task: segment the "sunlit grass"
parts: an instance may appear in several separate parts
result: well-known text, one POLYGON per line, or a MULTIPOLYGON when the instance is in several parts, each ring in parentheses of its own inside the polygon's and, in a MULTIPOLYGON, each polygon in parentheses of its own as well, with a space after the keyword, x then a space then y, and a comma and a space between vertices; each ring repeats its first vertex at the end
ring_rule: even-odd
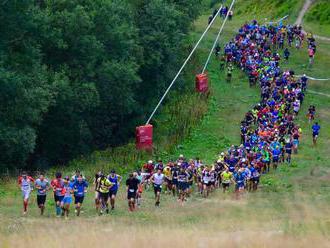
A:
MULTIPOLYGON (((55 219, 54 203, 50 193, 45 217, 39 217, 34 192, 31 201, 30 211, 27 217, 21 217, 21 199, 19 190, 13 180, 0 186, 0 247, 33 247, 44 244, 48 247, 132 247, 162 247, 166 246, 185 247, 329 247, 330 222, 330 98, 323 96, 307 93, 302 109, 297 121, 301 125, 303 132, 299 154, 294 156, 292 166, 282 165, 278 171, 263 177, 259 192, 246 194, 238 201, 232 192, 225 194, 219 191, 212 194, 209 199, 203 199, 196 192, 182 208, 172 196, 162 194, 160 209, 154 208, 152 191, 145 192, 141 209, 134 213, 128 213, 123 185, 118 196, 116 210, 108 216, 98 217, 93 208, 93 193, 89 193, 85 201, 84 212, 80 218, 74 217, 73 208, 69 220, 55 219), (311 132, 311 125, 307 120, 305 115, 310 104, 316 105, 318 119, 322 127, 318 147, 312 147, 311 132)), ((185 154, 188 158, 199 156, 208 163, 213 162, 219 152, 225 150, 231 144, 239 144, 239 123, 245 114, 259 99, 259 88, 249 88, 247 79, 243 73, 235 69, 232 83, 226 84, 224 72, 219 71, 217 61, 213 59, 208 69, 211 80, 212 93, 210 97, 206 116, 193 128, 188 136, 174 149, 163 157, 174 157, 181 153, 185 154)), ((298 51, 291 49, 292 55, 288 64, 282 67, 294 69, 298 75, 305 72, 313 76, 326 77, 330 72, 330 63, 329 58, 330 44, 320 42, 314 67, 307 69, 307 55, 306 46, 298 51)), ((118 162, 111 157, 114 153, 100 153, 81 164, 78 160, 74 166, 83 165, 89 177, 93 172, 101 167, 108 168, 118 162)), ((226 26, 221 41, 222 45, 232 38, 238 27, 245 21, 256 17, 243 15, 236 18, 226 26)), ((201 58, 206 57, 220 24, 218 22, 199 50, 201 58)), ((309 88, 330 94, 329 82, 310 82, 309 88)), ((193 40, 205 29, 207 14, 196 21, 196 28, 193 40)), ((127 151, 121 151, 128 154, 134 159, 134 155, 127 151)))

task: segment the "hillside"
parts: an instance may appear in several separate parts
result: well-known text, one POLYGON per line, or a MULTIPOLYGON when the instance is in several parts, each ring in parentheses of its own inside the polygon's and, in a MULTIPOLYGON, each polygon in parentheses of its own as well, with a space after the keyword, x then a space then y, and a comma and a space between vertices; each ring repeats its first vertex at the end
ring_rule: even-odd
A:
MULTIPOLYGON (((0 247, 20 247, 24 242, 24 247, 35 247, 36 243, 45 244, 49 247, 96 247, 113 246, 126 247, 130 246, 143 247, 150 246, 161 247, 171 245, 181 247, 328 247, 330 240, 330 207, 330 183, 330 83, 325 81, 310 81, 301 112, 297 120, 303 131, 299 153, 293 156, 292 166, 281 166, 276 173, 272 172, 262 177, 261 188, 258 192, 245 194, 241 199, 237 200, 232 193, 224 194, 218 190, 209 199, 204 199, 196 194, 187 201, 182 208, 171 196, 163 195, 160 209, 153 207, 153 191, 145 192, 141 210, 131 214, 127 210, 126 196, 122 187, 119 193, 116 210, 108 216, 97 217, 93 207, 93 191, 89 191, 85 204, 85 211, 80 219, 73 217, 67 221, 54 219, 54 204, 52 198, 48 203, 44 218, 38 216, 34 193, 29 215, 21 218, 21 195, 12 179, 0 185, 0 247), (322 129, 317 148, 312 146, 311 126, 304 114, 312 103, 317 108, 317 119, 321 123, 322 129)), ((155 153, 164 159, 175 158, 181 153, 190 158, 198 156, 208 163, 213 162, 220 151, 227 149, 230 144, 239 144, 239 125, 245 113, 259 100, 260 89, 248 87, 248 79, 244 73, 235 68, 232 83, 226 83, 224 72, 219 71, 218 62, 212 59, 208 69, 212 88, 207 107, 203 107, 207 113, 200 122, 192 126, 191 131, 181 136, 183 139, 173 148, 155 153)), ((256 19, 262 22, 265 18, 275 20, 290 13, 290 22, 294 22, 303 1, 274 1, 256 0, 250 1, 238 0, 233 20, 227 23, 221 38, 221 46, 228 42, 245 21, 256 19)), ((329 70, 330 43, 319 41, 314 67, 308 67, 308 56, 305 47, 300 50, 291 49, 291 57, 288 63, 282 64, 282 68, 291 68, 298 74, 304 73, 317 78, 330 77, 329 70)), ((90 158, 73 160, 65 170, 70 174, 75 167, 82 168, 89 179, 98 168, 110 168, 115 162, 110 151, 96 153, 90 158)), ((200 59, 206 57, 220 25, 218 21, 198 51, 200 59)), ((210 9, 196 21, 190 40, 195 41, 204 30, 210 9)), ((132 168, 143 159, 147 159, 148 155, 138 155, 129 153, 132 148, 123 149, 123 155, 129 157, 128 165, 132 168)), ((170 109, 165 108, 158 118, 160 124, 165 120, 170 109)), ((161 125, 155 129, 157 140, 157 130, 162 133, 161 125)), ((47 176, 52 177, 53 170, 48 171, 47 176)), ((123 169, 121 173, 128 173, 123 169)))

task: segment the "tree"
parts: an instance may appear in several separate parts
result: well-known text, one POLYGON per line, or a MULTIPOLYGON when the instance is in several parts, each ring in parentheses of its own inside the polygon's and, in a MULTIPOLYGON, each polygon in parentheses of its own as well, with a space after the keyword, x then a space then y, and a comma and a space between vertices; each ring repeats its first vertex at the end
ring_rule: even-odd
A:
POLYGON ((53 83, 50 79, 46 69, 41 62, 41 55, 39 47, 34 35, 37 31, 34 21, 30 17, 34 10, 32 1, 5 1, 0 8, 0 30, 1 34, 0 45, 0 146, 1 152, 0 159, 2 167, 17 166, 22 166, 35 147, 37 134, 36 129, 42 120, 42 116, 48 109, 53 100, 52 87, 53 83))

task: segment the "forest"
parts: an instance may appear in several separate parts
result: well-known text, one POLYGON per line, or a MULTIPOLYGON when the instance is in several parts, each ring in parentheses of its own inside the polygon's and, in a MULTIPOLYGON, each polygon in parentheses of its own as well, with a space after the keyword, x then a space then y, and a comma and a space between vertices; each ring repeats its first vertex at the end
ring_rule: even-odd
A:
MULTIPOLYGON (((202 0, 15 0, 1 1, 0 16, 0 164, 1 169, 18 167, 41 168, 56 164, 64 164, 71 159, 98 149, 103 149, 123 144, 133 137, 136 125, 143 124, 171 80, 188 49, 187 36, 201 8, 202 0)), ((186 90, 181 86, 176 91, 186 90)))

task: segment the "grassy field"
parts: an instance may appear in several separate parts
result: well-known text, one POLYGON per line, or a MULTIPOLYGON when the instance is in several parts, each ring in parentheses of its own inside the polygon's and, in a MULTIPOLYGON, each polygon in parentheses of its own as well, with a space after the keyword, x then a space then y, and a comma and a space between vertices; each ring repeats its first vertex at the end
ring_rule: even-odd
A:
POLYGON ((330 21, 329 17, 330 13, 330 2, 326 0, 315 0, 305 15, 303 21, 303 23, 305 30, 321 36, 330 37, 330 21))
MULTIPOLYGON (((281 166, 277 172, 263 177, 260 190, 255 193, 246 194, 237 201, 232 193, 226 194, 217 191, 208 199, 203 199, 195 193, 182 208, 172 196, 162 195, 161 207, 157 210, 153 204, 152 192, 145 192, 141 209, 134 213, 128 213, 123 186, 119 192, 116 210, 109 215, 98 217, 93 208, 93 192, 89 193, 85 203, 84 212, 80 218, 72 216, 69 220, 55 219, 54 203, 50 194, 45 217, 39 217, 34 193, 31 202, 30 211, 27 217, 21 217, 21 202, 20 191, 13 182, 0 185, 0 247, 34 247, 39 244, 49 247, 132 247, 162 247, 170 245, 177 247, 307 247, 329 247, 330 243, 330 125, 330 97, 322 95, 307 93, 298 122, 302 126, 303 134, 299 154, 294 156, 292 166, 281 166), (319 143, 316 148, 312 147, 311 126, 306 119, 305 114, 310 103, 316 105, 317 117, 322 127, 319 143)), ((164 153, 164 158, 174 157, 182 153, 188 158, 198 156, 210 164, 216 158, 218 153, 226 149, 230 144, 239 144, 239 124, 244 115, 259 99, 259 89, 249 87, 246 76, 235 68, 233 81, 229 84, 225 82, 223 72, 219 71, 217 63, 214 58, 207 70, 211 79, 212 92, 209 102, 208 112, 196 128, 169 154, 164 153)), ((330 62, 328 58, 330 54, 330 44, 319 42, 315 64, 311 69, 306 66, 308 61, 306 47, 299 51, 292 50, 292 56, 288 64, 283 64, 283 68, 292 68, 297 74, 304 73, 316 77, 330 77, 330 62)), ((252 13, 242 13, 225 27, 221 43, 227 42, 244 21, 254 19, 264 20, 266 15, 257 16, 252 13)), ((208 50, 211 46, 220 25, 219 20, 198 51, 206 59, 208 50)), ((330 95, 330 82, 317 81, 309 83, 309 89, 330 95)), ((206 25, 207 15, 203 15, 196 23, 192 40, 196 40, 206 25)), ((107 159, 95 161, 90 171, 95 170, 107 163, 107 159)), ((237 4, 245 3, 241 0, 237 4)))

